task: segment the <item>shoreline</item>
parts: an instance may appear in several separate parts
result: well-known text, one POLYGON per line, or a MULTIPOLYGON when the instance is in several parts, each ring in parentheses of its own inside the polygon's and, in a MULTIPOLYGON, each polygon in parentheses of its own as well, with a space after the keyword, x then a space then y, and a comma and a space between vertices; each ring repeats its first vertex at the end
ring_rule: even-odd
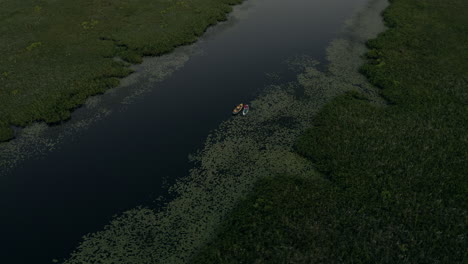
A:
MULTIPOLYGON (((188 3, 181 1, 177 1, 174 6, 154 6, 154 13, 160 11, 161 18, 172 12, 178 12, 184 16, 184 23, 189 23, 190 27, 184 26, 178 22, 169 25, 165 19, 161 29, 157 29, 155 35, 159 34, 163 37, 151 36, 154 42, 150 43, 146 46, 127 36, 115 37, 122 33, 103 24, 110 21, 111 17, 102 15, 106 12, 110 12, 110 7, 97 7, 103 14, 97 15, 92 12, 88 13, 82 10, 80 14, 82 21, 86 16, 97 17, 87 21, 70 25, 72 31, 78 30, 77 36, 85 41, 97 39, 87 51, 94 57, 102 57, 85 62, 86 53, 76 55, 72 51, 61 57, 60 53, 50 55, 56 48, 52 45, 48 45, 55 40, 48 34, 56 29, 47 27, 47 21, 43 18, 56 7, 52 4, 47 6, 35 6, 32 16, 31 27, 36 28, 39 32, 40 37, 24 51, 15 50, 10 47, 6 47, 6 51, 16 55, 10 56, 10 65, 0 63, 0 82, 3 82, 6 93, 0 94, 0 101, 4 106, 0 113, 0 146, 16 136, 11 126, 24 128, 35 122, 43 122, 56 125, 71 118, 71 112, 81 107, 87 99, 116 87, 120 83, 120 79, 129 75, 133 71, 129 68, 132 64, 141 63, 142 56, 158 56, 169 53, 178 47, 183 46, 196 42, 206 31, 209 27, 226 20, 234 5, 240 4, 244 0, 223 0, 223 3, 217 3, 214 9, 195 8, 196 12, 190 16, 185 14, 190 7, 188 3), (45 66, 36 68, 27 68, 21 65, 21 58, 27 58, 35 64, 40 61, 45 66), (45 56, 53 56, 49 60, 54 61, 54 56, 59 56, 55 61, 62 64, 53 65, 42 62, 45 56), (123 58, 123 62, 113 61, 115 57, 123 58), (57 72, 55 76, 50 75, 49 68, 57 72), (165 38, 169 31, 172 39, 165 38), (114 44, 105 43, 117 39, 114 44), (191 28, 192 33, 188 32, 185 28, 191 28), (37 96, 27 96, 32 92, 37 96), (16 107, 25 104, 29 107, 16 107), (23 72, 19 71, 21 67, 25 68, 23 72), (54 79, 53 83, 48 83, 50 79, 54 79), (63 91, 63 87, 67 87, 68 91, 63 91), (103 21, 99 20, 98 16, 102 16, 103 21), (41 36, 40 29, 45 32, 41 36), (16 104, 19 99, 22 104, 16 104), (99 61, 103 65, 96 65, 99 61), (66 57, 71 56, 72 60, 66 57)), ((5 2, 5 14, 0 14, 8 17, 8 11, 17 9, 19 13, 29 12, 21 4, 16 5, 11 2, 5 2)), ((69 37, 63 39, 73 44, 70 49, 82 49, 76 46, 76 40, 69 37)), ((26 19, 16 14, 8 18, 20 21, 26 19)), ((137 22, 138 18, 134 13, 133 16, 126 16, 126 20, 133 19, 137 22)), ((127 24, 123 30, 136 34, 127 24)), ((123 12, 134 7, 128 6, 123 8, 118 12, 123 12)), ((6 37, 14 36, 18 33, 6 32, 6 37)), ((81 19, 73 16, 68 24, 81 19)), ((144 35, 139 41, 145 42, 144 35)), ((140 24, 139 30, 143 29, 140 24)))

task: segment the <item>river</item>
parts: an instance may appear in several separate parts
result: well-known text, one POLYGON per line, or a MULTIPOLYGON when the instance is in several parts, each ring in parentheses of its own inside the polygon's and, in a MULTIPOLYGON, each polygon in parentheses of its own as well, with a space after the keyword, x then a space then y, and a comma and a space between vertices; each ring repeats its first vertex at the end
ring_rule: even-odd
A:
POLYGON ((176 49, 173 53, 155 58, 146 58, 142 64, 131 66, 137 71, 123 80, 120 86, 103 95, 92 98, 72 115, 72 120, 61 125, 48 128, 42 123, 20 132, 18 139, 0 146, 1 158, 7 161, 1 170, 0 187, 0 205, 2 209, 0 224, 2 239, 1 259, 3 263, 50 263, 53 258, 66 258, 85 234, 99 230, 115 215, 139 205, 152 203, 158 197, 167 197, 167 189, 176 179, 186 175, 191 167, 187 157, 202 147, 207 135, 223 121, 229 119, 232 108, 240 102, 250 103, 266 85, 294 81, 297 75, 285 62, 289 59, 305 54, 324 62, 326 48, 330 41, 341 34, 344 21, 367 2, 366 0, 249 0, 234 8, 228 20, 210 28, 196 44, 176 49))

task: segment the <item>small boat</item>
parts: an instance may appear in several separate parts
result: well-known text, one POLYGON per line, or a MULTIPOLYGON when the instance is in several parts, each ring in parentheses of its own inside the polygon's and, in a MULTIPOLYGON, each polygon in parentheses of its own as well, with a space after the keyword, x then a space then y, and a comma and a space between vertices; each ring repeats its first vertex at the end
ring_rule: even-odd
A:
POLYGON ((243 110, 243 106, 244 106, 242 102, 241 104, 240 104, 234 108, 234 109, 232 113, 234 115, 235 115, 242 111, 243 110))
POLYGON ((244 116, 248 113, 249 109, 249 107, 246 103, 243 108, 242 115, 244 116))

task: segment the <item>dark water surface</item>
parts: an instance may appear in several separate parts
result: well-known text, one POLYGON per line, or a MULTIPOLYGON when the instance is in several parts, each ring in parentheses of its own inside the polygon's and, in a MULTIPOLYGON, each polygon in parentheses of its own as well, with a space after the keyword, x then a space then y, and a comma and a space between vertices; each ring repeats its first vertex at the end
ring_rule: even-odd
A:
MULTIPOLYGON (((155 81, 143 73, 132 81, 122 81, 125 88, 115 95, 111 93, 102 96, 113 113, 84 129, 72 138, 66 138, 58 144, 57 149, 39 157, 28 158, 0 178, 1 233, 0 262, 5 263, 50 263, 52 259, 66 257, 86 233, 101 229, 114 215, 138 205, 151 203, 156 197, 166 194, 167 185, 186 175, 190 167, 187 156, 202 146, 206 137, 221 121, 230 118, 230 112, 237 103, 252 100, 261 88, 272 83, 272 79, 267 77, 266 73, 276 73, 282 82, 294 80, 296 73, 288 71, 285 61, 293 56, 305 54, 323 61, 327 44, 339 34, 345 20, 350 17, 355 9, 365 4, 365 0, 249 0, 235 8, 229 20, 209 29, 201 41, 190 47, 177 49, 174 54, 189 54, 171 75, 161 81, 155 81), (130 103, 122 104, 122 93, 131 94, 133 90, 144 87, 152 88, 139 95, 134 96, 130 103)), ((148 59, 141 65, 134 66, 137 72, 151 72, 153 66, 149 62, 153 59, 148 59)), ((80 108, 74 115, 74 119, 80 119, 80 111, 93 111, 80 108)), ((63 127, 55 127, 50 130, 60 131, 63 127)), ((19 156, 23 153, 12 153, 19 156)))

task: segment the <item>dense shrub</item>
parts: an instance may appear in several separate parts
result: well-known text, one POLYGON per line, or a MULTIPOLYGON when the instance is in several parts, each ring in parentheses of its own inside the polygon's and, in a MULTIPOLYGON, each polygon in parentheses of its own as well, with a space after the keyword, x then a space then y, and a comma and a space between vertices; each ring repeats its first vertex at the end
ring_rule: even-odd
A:
POLYGON ((468 243, 466 229, 467 223, 468 165, 468 65, 466 45, 468 41, 468 22, 466 0, 393 0, 383 15, 389 29, 368 43, 367 63, 361 69, 373 84, 382 88, 382 94, 390 104, 382 108, 371 104, 362 96, 351 93, 338 97, 321 110, 310 130, 298 139, 296 146, 298 152, 311 160, 324 175, 323 180, 280 177, 261 182, 252 196, 240 204, 220 231, 219 236, 198 255, 194 263, 466 263, 468 243), (269 203, 269 211, 258 205, 258 198, 269 203))

